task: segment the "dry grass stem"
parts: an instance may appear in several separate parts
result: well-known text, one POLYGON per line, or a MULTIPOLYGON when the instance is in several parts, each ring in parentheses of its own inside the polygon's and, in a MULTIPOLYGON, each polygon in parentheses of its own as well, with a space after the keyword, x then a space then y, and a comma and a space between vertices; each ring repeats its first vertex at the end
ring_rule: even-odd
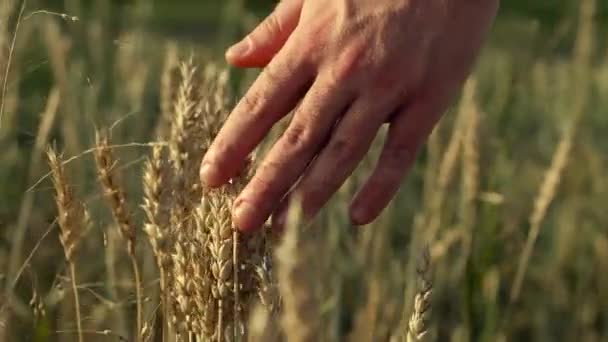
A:
MULTIPOLYGON (((15 48, 20 26, 22 20, 23 14, 27 4, 27 0, 24 0, 19 11, 12 39, 10 45, 7 59, 4 66, 5 67, 4 74, 2 80, 2 88, 0 102, 0 129, 2 128, 2 124, 4 115, 9 75, 10 75, 11 68, 13 56, 15 52, 15 48)), ((9 15, 6 16, 9 18, 9 15)))
POLYGON ((433 191, 427 203, 428 207, 424 209, 425 213, 424 220, 419 220, 419 224, 416 229, 417 230, 424 226, 427 241, 434 241, 439 231, 441 224, 441 213, 443 208, 449 185, 453 179, 459 158, 462 152, 462 145, 465 128, 464 129, 467 113, 467 109, 465 105, 461 103, 450 139, 440 161, 436 176, 436 180, 433 184, 433 191))
POLYGON ((160 95, 161 118, 157 128, 158 135, 164 137, 168 130, 174 117, 174 105, 178 88, 179 90, 179 79, 178 74, 179 70, 178 65, 178 52, 176 44, 172 43, 168 43, 166 49, 166 55, 161 76, 160 95))
POLYGON ((530 229, 518 266, 510 296, 511 301, 514 302, 519 298, 525 275, 529 262, 541 229, 541 225, 546 213, 556 194, 561 178, 563 172, 567 165, 573 141, 572 131, 568 130, 564 135, 559 144, 554 155, 551 165, 547 171, 538 193, 530 220, 530 229))
POLYGON ((519 299, 528 265, 541 230, 541 225, 554 198, 569 160, 580 121, 584 114, 589 97, 588 89, 590 84, 591 56, 595 34, 594 19, 597 5, 595 0, 584 0, 580 2, 579 19, 581 23, 577 37, 575 53, 575 65, 572 75, 574 87, 577 93, 572 104, 572 118, 570 124, 564 132, 553 156, 551 164, 540 187, 534 203, 534 208, 529 220, 530 228, 527 239, 518 264, 517 270, 510 294, 511 304, 519 299))
POLYGON ((289 211, 287 227, 280 246, 276 249, 278 283, 282 299, 282 305, 281 322, 283 331, 286 335, 287 340, 297 342, 318 341, 321 333, 319 318, 319 304, 316 300, 315 290, 312 285, 313 281, 309 261, 313 254, 314 247, 311 240, 305 240, 301 237, 300 212, 294 209, 289 211))
POLYGON ((462 146, 462 194, 460 219, 463 232, 463 262, 466 264, 472 252, 472 247, 474 236, 475 222, 477 214, 477 207, 476 203, 479 191, 479 177, 480 173, 479 156, 479 146, 478 139, 480 120, 480 109, 475 101, 477 82, 475 78, 471 77, 465 85, 463 103, 463 107, 466 108, 466 120, 463 137, 462 146))

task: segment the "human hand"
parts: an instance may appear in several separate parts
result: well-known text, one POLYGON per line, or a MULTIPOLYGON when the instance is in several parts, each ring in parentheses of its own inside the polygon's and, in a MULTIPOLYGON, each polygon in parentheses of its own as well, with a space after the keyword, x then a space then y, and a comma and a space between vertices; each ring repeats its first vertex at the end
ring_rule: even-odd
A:
POLYGON ((367 224, 377 217, 394 196, 422 145, 466 78, 497 12, 498 0, 283 0, 268 18, 247 37, 227 52, 228 63, 242 67, 266 67, 235 108, 205 156, 201 166, 201 180, 211 188, 224 184, 244 167, 247 157, 267 134, 273 125, 296 107, 291 123, 263 160, 252 179, 236 200, 233 213, 235 223, 241 230, 250 231, 260 227, 273 212, 280 226, 291 199, 298 195, 305 217, 312 218, 339 188, 363 158, 382 125, 388 122, 389 130, 378 164, 351 204, 350 217, 355 224, 367 224))

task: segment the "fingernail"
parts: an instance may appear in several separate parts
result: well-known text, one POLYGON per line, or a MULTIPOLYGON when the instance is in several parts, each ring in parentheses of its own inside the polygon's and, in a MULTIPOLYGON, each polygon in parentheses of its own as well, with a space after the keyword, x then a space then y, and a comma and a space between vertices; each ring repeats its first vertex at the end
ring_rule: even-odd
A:
POLYGON ((257 210, 252 205, 245 201, 241 201, 237 200, 235 206, 233 210, 233 219, 240 230, 245 231, 251 231, 255 229, 254 223, 257 210))
POLYGON ((208 186, 218 186, 221 181, 221 174, 218 168, 214 165, 210 163, 204 162, 200 170, 200 175, 201 181, 205 183, 208 186))
POLYGON ((226 55, 227 58, 243 57, 247 54, 250 49, 250 44, 248 39, 245 39, 240 42, 234 45, 227 50, 226 55))
POLYGON ((355 225, 364 225, 367 218, 367 209, 359 205, 357 205, 352 208, 351 213, 351 219, 355 225))

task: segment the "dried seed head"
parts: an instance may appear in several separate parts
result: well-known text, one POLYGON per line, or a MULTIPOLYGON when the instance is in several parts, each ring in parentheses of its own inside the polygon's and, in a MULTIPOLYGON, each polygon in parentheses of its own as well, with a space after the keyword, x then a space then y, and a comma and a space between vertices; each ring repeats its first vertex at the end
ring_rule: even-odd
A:
POLYGON ((132 221, 131 213, 127 203, 124 189, 115 170, 117 162, 109 145, 108 137, 106 133, 97 131, 96 134, 96 140, 95 159, 100 183, 102 187, 106 200, 109 205, 122 236, 126 241, 129 254, 133 255, 135 250, 136 236, 136 228, 132 221))
MULTIPOLYGON (((249 305, 257 287, 257 281, 254 269, 259 264, 266 249, 261 247, 265 240, 241 236, 233 227, 231 213, 233 202, 249 175, 247 171, 220 190, 202 189, 199 179, 199 169, 201 160, 228 114, 226 96, 227 73, 212 65, 208 65, 200 73, 189 60, 179 66, 180 84, 173 99, 169 155, 171 170, 171 200, 169 239, 169 252, 172 265, 167 274, 172 312, 178 330, 191 332, 210 340, 229 340, 244 333, 244 325, 241 319, 249 312, 249 305)), ((149 227, 150 234, 159 237, 158 229, 149 227)), ((152 176, 150 180, 150 194, 154 194, 152 176)), ((153 211, 153 205, 146 205, 153 211)))
POLYGON ((427 326, 430 313, 432 289, 432 283, 430 279, 430 252, 428 247, 425 247, 419 261, 417 268, 417 276, 419 284, 418 291, 415 297, 414 306, 408 325, 407 342, 422 341, 429 331, 427 326))
POLYGON ((51 169, 52 181, 55 189, 56 197, 56 203, 59 214, 58 221, 60 228, 60 240, 63 247, 66 259, 70 262, 74 262, 74 256, 79 246, 82 239, 90 225, 89 215, 83 203, 76 199, 72 188, 69 184, 65 172, 63 163, 60 158, 51 147, 47 152, 48 163, 51 169))
MULTIPOLYGON (((147 221, 144 225, 144 229, 152 246, 161 274, 163 280, 171 264, 170 251, 169 210, 169 205, 168 203, 170 191, 170 176, 168 162, 163 156, 163 149, 160 145, 153 146, 152 155, 145 164, 143 177, 144 201, 143 207, 147 221)), ((166 284, 161 283, 161 290, 165 291, 166 284)))

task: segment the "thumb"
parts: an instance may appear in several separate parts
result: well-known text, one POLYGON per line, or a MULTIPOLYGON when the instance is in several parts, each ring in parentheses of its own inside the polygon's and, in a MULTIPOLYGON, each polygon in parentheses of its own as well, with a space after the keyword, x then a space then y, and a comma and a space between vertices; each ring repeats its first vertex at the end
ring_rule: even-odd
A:
POLYGON ((229 63, 236 66, 245 67, 263 67, 267 65, 274 56, 278 53, 298 24, 304 0, 285 0, 280 2, 272 14, 269 16, 260 24, 246 37, 238 43, 229 48, 226 53, 226 58, 229 63))

